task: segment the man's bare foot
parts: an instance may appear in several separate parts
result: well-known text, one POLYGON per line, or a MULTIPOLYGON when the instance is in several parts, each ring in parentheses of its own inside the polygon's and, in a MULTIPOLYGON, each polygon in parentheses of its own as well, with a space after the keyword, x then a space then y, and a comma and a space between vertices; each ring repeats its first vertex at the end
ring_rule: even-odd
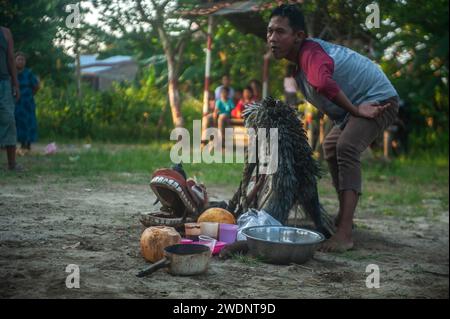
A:
POLYGON ((354 245, 351 237, 347 236, 344 235, 338 232, 325 242, 323 243, 319 249, 319 251, 324 252, 344 252, 353 248, 354 245))

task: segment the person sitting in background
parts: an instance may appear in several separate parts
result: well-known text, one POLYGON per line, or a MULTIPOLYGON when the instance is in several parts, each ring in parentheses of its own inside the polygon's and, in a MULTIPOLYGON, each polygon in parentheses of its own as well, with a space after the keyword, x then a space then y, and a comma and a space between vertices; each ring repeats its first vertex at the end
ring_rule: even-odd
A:
POLYGON ((16 67, 18 74, 18 79, 20 87, 20 99, 16 102, 15 113, 15 117, 17 133, 17 140, 21 143, 21 147, 18 153, 22 155, 31 149, 31 144, 37 140, 37 131, 36 108, 34 96, 39 89, 39 82, 30 69, 26 68, 26 58, 24 52, 17 52, 15 56, 16 67))
POLYGON ((231 111, 234 107, 234 104, 231 98, 229 98, 229 89, 226 87, 222 87, 220 94, 220 100, 216 101, 216 108, 214 114, 214 119, 217 124, 221 137, 222 142, 222 146, 224 146, 225 133, 225 129, 229 124, 231 115, 231 111))
POLYGON ((214 92, 210 91, 208 97, 208 114, 213 114, 215 109, 215 106, 216 102, 214 92))
POLYGON ((255 79, 253 79, 249 82, 249 86, 251 87, 253 94, 253 98, 255 102, 261 102, 262 98, 262 95, 261 82, 255 79))
POLYGON ((229 119, 231 115, 231 111, 234 107, 234 104, 231 98, 229 98, 229 89, 226 86, 221 89, 220 98, 221 99, 216 101, 216 108, 214 113, 214 117, 215 119, 219 119, 221 117, 225 117, 229 119))
POLYGON ((243 95, 242 99, 240 99, 236 106, 231 112, 231 116, 232 118, 241 119, 242 117, 242 113, 244 110, 247 104, 253 102, 253 94, 252 90, 250 86, 247 86, 243 91, 243 95))
POLYGON ((205 145, 208 141, 205 135, 206 129, 212 126, 215 124, 218 128, 220 132, 222 143, 224 140, 225 127, 229 126, 231 111, 234 107, 234 104, 231 98, 229 98, 229 90, 227 87, 223 87, 220 92, 220 99, 215 101, 215 108, 213 114, 209 114, 203 117, 202 126, 202 144, 205 145))
POLYGON ((233 99, 235 94, 235 92, 233 88, 231 86, 231 81, 229 75, 224 74, 222 78, 222 85, 218 86, 215 90, 215 100, 217 101, 221 99, 221 91, 223 87, 228 88, 228 99, 233 99))
POLYGON ((234 105, 237 105, 242 98, 243 96, 243 90, 239 88, 235 90, 235 92, 233 100, 234 105))

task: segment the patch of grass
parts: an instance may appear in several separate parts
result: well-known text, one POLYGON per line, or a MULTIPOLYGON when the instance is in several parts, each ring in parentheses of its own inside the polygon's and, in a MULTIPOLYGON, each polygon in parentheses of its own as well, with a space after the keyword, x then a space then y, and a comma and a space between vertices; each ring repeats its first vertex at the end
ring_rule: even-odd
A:
POLYGON ((359 230, 370 230, 371 228, 367 225, 364 223, 358 222, 353 223, 355 224, 355 228, 359 230))
POLYGON ((422 184, 433 183, 441 185, 448 184, 449 169, 448 154, 446 157, 442 155, 433 156, 433 154, 426 155, 416 158, 402 157, 398 158, 389 162, 377 161, 370 161, 363 163, 363 171, 365 176, 368 180, 388 182, 390 183, 403 182, 415 183, 422 184))
POLYGON ((242 263, 248 266, 257 266, 264 262, 264 260, 260 257, 255 257, 239 253, 234 253, 236 254, 232 254, 232 260, 242 263))
POLYGON ((422 265, 417 264, 413 264, 413 265, 410 269, 406 269, 407 272, 414 274, 422 274, 427 271, 426 270, 426 269, 421 266, 422 265))
MULTIPOLYGON (((84 145, 85 141, 71 141, 72 144, 60 144, 58 153, 48 156, 37 153, 19 157, 18 161, 28 170, 20 174, 0 170, 0 183, 37 183, 43 179, 50 179, 56 183, 71 183, 76 179, 95 184, 101 182, 140 184, 148 183, 151 173, 158 168, 171 167, 170 151, 173 143, 154 143, 146 145, 107 144, 93 143, 90 148, 84 145)), ((449 203, 448 170, 448 158, 441 156, 424 156, 417 158, 400 158, 387 162, 371 160, 363 163, 363 191, 358 210, 363 213, 367 211, 395 217, 403 217, 432 216, 448 209, 449 203)), ((242 175, 243 164, 193 163, 184 165, 187 175, 206 185, 237 187, 242 175)), ((330 176, 327 172, 318 183, 319 192, 321 199, 332 199, 332 205, 338 204, 330 176)), ((40 145, 41 151, 44 145, 40 145)))
POLYGON ((362 253, 358 251, 354 250, 351 250, 340 253, 336 253, 337 256, 347 259, 355 261, 365 261, 369 260, 373 261, 380 260, 380 261, 387 255, 383 254, 370 254, 362 253))
MULTIPOLYGON (((88 149, 79 146, 63 149, 56 154, 46 155, 34 153, 17 159, 27 170, 18 176, 35 181, 40 176, 56 175, 65 178, 77 178, 90 179, 94 181, 101 177, 106 176, 114 181, 122 182, 126 181, 130 183, 147 181, 152 172, 159 168, 169 167, 173 164, 170 158, 171 143, 138 145, 110 145, 106 144, 94 145, 88 149)), ((229 185, 238 186, 242 175, 243 164, 232 163, 228 164, 212 163, 213 164, 193 163, 183 165, 188 177, 196 179, 200 182, 207 184, 229 185)), ((0 174, 1 179, 15 179, 19 174, 3 170, 0 174)))

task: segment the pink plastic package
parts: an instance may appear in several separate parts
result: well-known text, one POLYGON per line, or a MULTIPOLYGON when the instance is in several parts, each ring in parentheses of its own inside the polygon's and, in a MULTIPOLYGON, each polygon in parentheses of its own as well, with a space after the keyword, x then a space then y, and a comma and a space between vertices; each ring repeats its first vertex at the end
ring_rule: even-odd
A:
POLYGON ((48 144, 45 149, 45 153, 46 155, 53 154, 57 152, 57 147, 55 142, 48 144))
MULTIPOLYGON (((227 243, 219 241, 216 241, 214 248, 212 252, 213 255, 216 255, 220 253, 220 252, 224 247, 227 243)), ((199 244, 208 245, 208 242, 198 241, 194 241, 196 242, 192 242, 192 244, 199 244)))

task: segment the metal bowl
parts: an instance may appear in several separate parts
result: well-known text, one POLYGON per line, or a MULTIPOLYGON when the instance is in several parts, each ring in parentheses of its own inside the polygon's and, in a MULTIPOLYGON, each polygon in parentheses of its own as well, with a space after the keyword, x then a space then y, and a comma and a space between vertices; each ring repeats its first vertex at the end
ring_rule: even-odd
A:
POLYGON ((323 235, 317 232, 301 228, 278 226, 255 226, 242 229, 242 234, 246 236, 250 252, 253 256, 261 257, 264 261, 275 264, 284 264, 295 263, 300 264, 304 263, 313 257, 315 251, 318 247, 325 239, 323 235))

